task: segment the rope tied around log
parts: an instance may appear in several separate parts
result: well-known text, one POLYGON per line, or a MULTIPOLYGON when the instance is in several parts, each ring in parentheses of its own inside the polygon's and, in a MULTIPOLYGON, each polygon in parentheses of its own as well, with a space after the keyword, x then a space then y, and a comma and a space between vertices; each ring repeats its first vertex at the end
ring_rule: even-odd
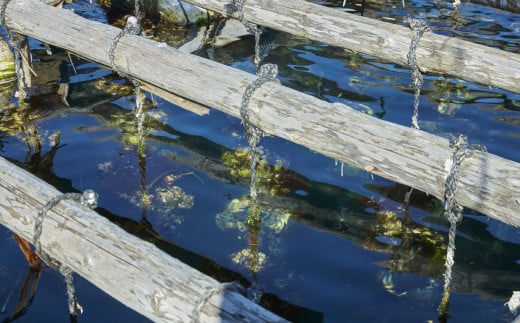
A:
POLYGON ((486 151, 485 147, 481 145, 468 145, 468 140, 465 135, 459 134, 450 140, 449 145, 454 151, 451 160, 446 160, 446 168, 450 168, 445 181, 445 191, 444 195, 445 201, 444 211, 450 223, 448 247, 446 257, 444 279, 444 290, 442 299, 438 309, 439 316, 443 317, 447 316, 448 306, 452 276, 452 268, 454 264, 456 229, 457 225, 462 219, 463 206, 457 203, 455 197, 458 182, 460 174, 460 167, 465 158, 472 156, 475 150, 486 151))
POLYGON ((264 64, 258 69, 257 73, 258 77, 249 85, 247 87, 244 93, 240 109, 240 114, 245 131, 245 136, 251 151, 251 160, 250 169, 251 179, 250 192, 252 209, 254 209, 256 205, 257 193, 257 182, 256 169, 258 162, 257 145, 263 135, 263 131, 252 124, 250 120, 249 110, 248 109, 251 98, 255 91, 267 82, 272 82, 279 83, 279 80, 277 79, 278 69, 277 65, 273 64, 264 64))
MULTIPOLYGON (((142 29, 140 25, 140 19, 134 16, 130 16, 127 20, 126 25, 114 39, 110 47, 109 52, 109 56, 111 67, 116 72, 121 76, 129 78, 126 73, 123 73, 117 66, 115 60, 115 51, 118 44, 120 40, 123 36, 127 34, 134 35, 143 35, 142 29)), ((136 1, 136 14, 140 13, 137 5, 138 1, 136 1)))
POLYGON ((77 301, 75 290, 73 283, 72 269, 67 266, 62 264, 58 261, 42 250, 40 238, 42 233, 44 217, 50 209, 63 200, 73 200, 92 209, 96 208, 97 206, 98 195, 92 190, 88 189, 81 193, 67 193, 59 195, 55 197, 45 204, 39 212, 35 221, 33 243, 35 247, 35 251, 46 264, 57 268, 63 276, 64 276, 67 288, 68 302, 69 312, 72 318, 76 316, 76 309, 79 309, 82 313, 82 307, 77 301))
POLYGON ((136 79, 121 71, 117 66, 115 62, 115 50, 121 38, 126 34, 143 36, 144 32, 140 23, 140 0, 135 0, 134 16, 130 16, 127 20, 125 27, 121 31, 114 39, 109 50, 109 56, 111 67, 115 71, 121 76, 130 80, 130 82, 135 86, 136 106, 135 112, 138 126, 138 139, 139 137, 138 152, 140 155, 144 153, 144 145, 143 140, 144 128, 143 128, 145 95, 141 87, 141 83, 136 79))
POLYGON ((412 128, 416 129, 420 129, 418 123, 418 117, 419 103, 420 93, 423 82, 423 77, 417 65, 417 56, 416 52, 418 45, 419 41, 421 37, 425 31, 431 31, 430 27, 427 24, 424 20, 416 19, 408 16, 405 18, 405 22, 408 23, 412 31, 414 31, 414 35, 411 41, 410 47, 409 51, 407 55, 408 63, 412 70, 412 85, 414 88, 415 93, 414 100, 414 106, 412 120, 412 128))

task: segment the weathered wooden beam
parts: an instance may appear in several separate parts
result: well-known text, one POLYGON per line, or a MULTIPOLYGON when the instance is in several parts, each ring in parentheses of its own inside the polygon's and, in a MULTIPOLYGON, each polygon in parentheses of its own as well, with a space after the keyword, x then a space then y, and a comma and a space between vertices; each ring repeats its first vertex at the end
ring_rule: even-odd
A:
MULTIPOLYGON (((359 112, 345 105, 329 103, 269 81, 256 91, 252 97, 249 106, 250 121, 268 133, 302 145, 337 160, 343 161, 378 175, 415 188, 442 199, 444 195, 444 184, 447 173, 446 164, 453 156, 446 139, 421 131, 390 123, 359 112)), ((218 63, 188 54, 145 38, 127 34, 120 38, 115 51, 116 66, 124 72, 182 97, 220 110, 228 114, 238 117, 245 88, 255 80, 255 76, 218 63)), ((117 28, 84 19, 70 12, 45 6, 34 0, 25 0, 8 3, 6 13, 7 26, 14 30, 68 50, 105 65, 112 65, 108 54, 113 41, 121 31, 117 28)), ((461 204, 506 223, 520 227, 520 164, 488 153, 476 152, 473 156, 465 160, 462 166, 456 199, 461 204)))
POLYGON ((516 0, 467 0, 467 2, 469 2, 485 6, 488 6, 503 10, 508 11, 515 13, 520 13, 520 1, 516 0))
MULTIPOLYGON (((401 65, 408 66, 407 58, 413 33, 409 28, 348 13, 301 0, 282 1, 276 0, 246 0, 244 4, 244 19, 257 24, 355 51, 371 55, 401 65)), ((420 70, 429 73, 450 75, 460 79, 472 81, 520 93, 520 55, 462 40, 426 32, 420 40, 417 52, 417 63, 420 70)), ((226 15, 227 11, 226 6, 232 2, 229 0, 184 0, 190 3, 226 15)))
MULTIPOLYGON (((213 293, 206 302, 200 303, 213 289, 220 290, 220 283, 161 251, 157 247, 130 234, 93 211, 74 202, 62 201, 46 214, 43 225, 43 232, 40 239, 43 249, 54 258, 67 266, 119 301, 155 322, 190 322, 197 321, 192 315, 199 305, 203 305, 197 318, 201 322, 280 322, 285 321, 232 290, 213 293)), ((60 193, 50 185, 0 157, 0 223, 32 243, 34 224, 37 213, 45 203, 60 193)))

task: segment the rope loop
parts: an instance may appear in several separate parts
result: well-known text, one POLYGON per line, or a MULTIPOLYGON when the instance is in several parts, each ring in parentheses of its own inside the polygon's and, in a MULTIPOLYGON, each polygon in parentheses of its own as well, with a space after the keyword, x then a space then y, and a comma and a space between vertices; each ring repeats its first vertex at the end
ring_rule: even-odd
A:
POLYGON ((449 145, 454 151, 453 153, 451 167, 446 178, 444 198, 445 198, 445 210, 449 219, 457 222, 461 220, 463 207, 458 204, 455 200, 455 196, 460 173, 460 167, 465 158, 472 156, 475 150, 486 151, 485 147, 481 145, 468 145, 468 140, 466 136, 462 134, 458 134, 458 135, 450 139, 449 145))
POLYGON ((274 82, 279 83, 279 80, 276 78, 278 73, 278 66, 274 64, 264 64, 259 67, 257 74, 258 78, 253 81, 246 89, 243 96, 241 105, 240 114, 246 129, 246 139, 250 140, 251 135, 248 130, 252 125, 249 118, 248 107, 252 96, 257 89, 261 87, 264 83, 269 82, 274 82))
POLYGON ((127 34, 134 35, 142 35, 143 33, 139 21, 139 19, 134 16, 130 16, 127 20, 126 25, 114 39, 109 50, 109 57, 111 66, 114 70, 120 74, 122 74, 116 65, 115 60, 115 51, 118 44, 120 40, 123 36, 127 34))

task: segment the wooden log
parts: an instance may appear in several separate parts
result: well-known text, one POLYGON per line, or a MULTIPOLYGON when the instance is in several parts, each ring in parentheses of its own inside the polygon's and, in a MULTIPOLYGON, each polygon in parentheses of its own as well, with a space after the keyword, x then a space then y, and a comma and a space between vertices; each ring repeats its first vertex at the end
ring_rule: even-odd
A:
MULTIPOLYGON (((413 33, 409 28, 348 13, 301 0, 286 1, 270 0, 244 0, 244 19, 260 25, 367 54, 408 67, 407 57, 413 33)), ((520 55, 458 39, 427 32, 420 39, 417 51, 417 63, 420 70, 427 73, 444 74, 520 93, 520 55)), ((187 0, 185 1, 226 15, 226 6, 232 1, 226 0, 187 0)))
POLYGON ((515 13, 520 13, 520 2, 517 0, 468 0, 468 3, 469 2, 485 6, 488 6, 503 10, 508 11, 515 13))
MULTIPOLYGON (((445 179, 447 175, 446 164, 451 161, 452 153, 447 140, 424 132, 383 121, 359 112, 345 105, 329 103, 269 81, 260 87, 251 98, 249 106, 250 121, 268 133, 295 142, 325 155, 389 179, 415 188, 443 199, 445 179)), ((238 118, 244 90, 256 77, 245 72, 189 54, 145 38, 127 34, 120 38, 114 53, 116 65, 124 72, 182 97, 220 110, 238 118)), ((7 25, 12 29, 60 47, 106 65, 111 65, 109 53, 113 40, 121 33, 119 29, 79 17, 68 11, 44 6, 33 0, 8 3, 6 13, 7 25)), ((473 156, 465 160, 461 168, 456 199, 459 203, 505 223, 520 227, 520 164, 488 153, 476 152, 473 156)))
MULTIPOLYGON (((71 201, 62 201, 47 214, 44 220, 41 242, 43 249, 53 257, 73 270, 116 299, 155 322, 189 322, 196 318, 191 315, 201 300, 208 296, 210 291, 221 287, 220 283, 161 251, 156 247, 130 234, 91 210, 71 201)), ((0 157, 0 222, 28 241, 32 241, 35 217, 45 203, 60 193, 48 184, 0 157)), ((203 305, 198 317, 201 322, 234 322, 238 321, 259 322, 285 321, 262 308, 236 292, 229 290, 224 293, 214 292, 203 305)))

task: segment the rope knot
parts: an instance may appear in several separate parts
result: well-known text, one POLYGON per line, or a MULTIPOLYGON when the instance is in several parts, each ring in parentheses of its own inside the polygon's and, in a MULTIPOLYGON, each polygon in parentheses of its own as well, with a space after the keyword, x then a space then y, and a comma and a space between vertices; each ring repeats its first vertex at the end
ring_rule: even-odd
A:
POLYGON ((278 66, 275 64, 268 63, 260 66, 257 72, 257 75, 261 78, 265 78, 267 82, 268 81, 277 81, 276 76, 277 78, 278 72, 278 66))
POLYGON ((431 29, 428 25, 424 20, 414 18, 410 16, 407 16, 404 21, 410 25, 411 30, 416 31, 422 33, 425 31, 431 31, 431 29))
POLYGON ((125 33, 131 34, 134 35, 141 35, 142 31, 138 18, 137 18, 134 16, 130 16, 127 20, 126 24, 124 28, 125 33))
POLYGON ((83 193, 80 199, 80 203, 87 206, 92 209, 96 208, 98 204, 98 195, 95 191, 91 189, 86 189, 83 193))

